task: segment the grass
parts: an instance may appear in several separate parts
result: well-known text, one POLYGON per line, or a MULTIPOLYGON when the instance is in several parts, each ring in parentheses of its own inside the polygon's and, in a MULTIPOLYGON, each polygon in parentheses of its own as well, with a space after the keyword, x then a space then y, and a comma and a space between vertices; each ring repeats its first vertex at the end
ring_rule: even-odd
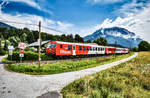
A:
POLYGON ((21 64, 14 64, 8 65, 5 67, 9 70, 21 73, 29 74, 34 75, 43 75, 54 74, 58 73, 67 72, 79 70, 93 67, 109 63, 126 58, 130 56, 135 53, 131 53, 133 54, 129 54, 118 56, 115 58, 114 56, 99 58, 95 59, 91 59, 75 61, 69 61, 59 62, 47 64, 41 64, 41 66, 39 70, 38 65, 32 64, 33 65, 21 64))
POLYGON ((8 56, 4 57, 3 57, 1 61, 4 62, 13 62, 7 59, 8 56))
POLYGON ((138 57, 127 62, 111 68, 97 73, 92 75, 90 75, 75 81, 62 89, 62 93, 64 98, 150 98, 150 52, 140 52, 138 56, 138 57))

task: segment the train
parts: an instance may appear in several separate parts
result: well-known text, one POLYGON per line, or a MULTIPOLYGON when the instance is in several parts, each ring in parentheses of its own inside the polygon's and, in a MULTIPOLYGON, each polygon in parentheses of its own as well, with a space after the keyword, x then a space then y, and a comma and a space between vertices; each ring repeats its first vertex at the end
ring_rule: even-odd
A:
POLYGON ((130 52, 131 51, 127 48, 112 47, 108 46, 102 46, 98 45, 95 43, 73 43, 69 42, 55 41, 51 41, 49 42, 48 43, 48 44, 46 48, 46 53, 47 55, 60 56, 75 56, 86 55, 84 56, 89 55, 104 55, 119 54, 126 54, 130 52))

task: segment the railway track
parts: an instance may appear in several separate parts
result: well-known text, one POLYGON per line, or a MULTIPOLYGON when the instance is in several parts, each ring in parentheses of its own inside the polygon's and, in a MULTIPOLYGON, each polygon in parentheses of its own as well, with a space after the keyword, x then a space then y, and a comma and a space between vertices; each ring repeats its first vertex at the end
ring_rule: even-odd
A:
MULTIPOLYGON (((58 62, 69 61, 75 61, 84 60, 88 60, 93 59, 107 57, 112 56, 114 55, 102 55, 100 56, 95 56, 87 57, 73 58, 60 58, 62 59, 59 58, 55 59, 57 58, 50 60, 43 60, 39 63, 43 64, 46 64, 58 62)), ((40 62, 38 61, 23 61, 22 64, 30 64, 28 65, 33 64, 37 64, 40 62)), ((9 64, 18 63, 18 64, 21 62, 17 62, 13 61, 14 62, 0 62, 0 64, 9 64)), ((115 56, 123 55, 125 54, 118 54, 115 56)))
MULTIPOLYGON (((108 57, 113 55, 102 55, 100 56, 87 57, 79 58, 75 58, 69 59, 71 58, 65 59, 67 58, 63 59, 59 59, 47 60, 41 61, 41 64, 46 64, 58 62, 69 61, 74 61, 83 60, 87 60, 99 58, 108 57)), ((21 63, 30 64, 37 64, 40 62, 38 61, 25 61, 21 63)), ((120 54, 115 55, 118 56, 122 54, 120 54)), ((123 53, 122 55, 124 55, 123 53)))

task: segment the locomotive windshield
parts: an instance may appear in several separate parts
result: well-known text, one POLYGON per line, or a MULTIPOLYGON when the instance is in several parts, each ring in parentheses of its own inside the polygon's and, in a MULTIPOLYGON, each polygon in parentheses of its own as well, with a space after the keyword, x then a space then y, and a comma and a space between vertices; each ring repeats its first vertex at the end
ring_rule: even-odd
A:
POLYGON ((47 48, 56 48, 56 44, 48 44, 47 48))

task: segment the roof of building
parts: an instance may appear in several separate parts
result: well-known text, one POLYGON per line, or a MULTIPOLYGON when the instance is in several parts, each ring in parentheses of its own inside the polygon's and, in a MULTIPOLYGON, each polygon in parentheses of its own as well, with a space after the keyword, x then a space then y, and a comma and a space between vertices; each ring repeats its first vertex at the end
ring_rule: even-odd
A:
MULTIPOLYGON (((35 42, 28 45, 30 47, 34 47, 39 46, 39 43, 37 42, 35 42)), ((46 40, 48 41, 43 41, 42 40, 41 45, 43 45, 49 42, 51 40, 46 40)))

